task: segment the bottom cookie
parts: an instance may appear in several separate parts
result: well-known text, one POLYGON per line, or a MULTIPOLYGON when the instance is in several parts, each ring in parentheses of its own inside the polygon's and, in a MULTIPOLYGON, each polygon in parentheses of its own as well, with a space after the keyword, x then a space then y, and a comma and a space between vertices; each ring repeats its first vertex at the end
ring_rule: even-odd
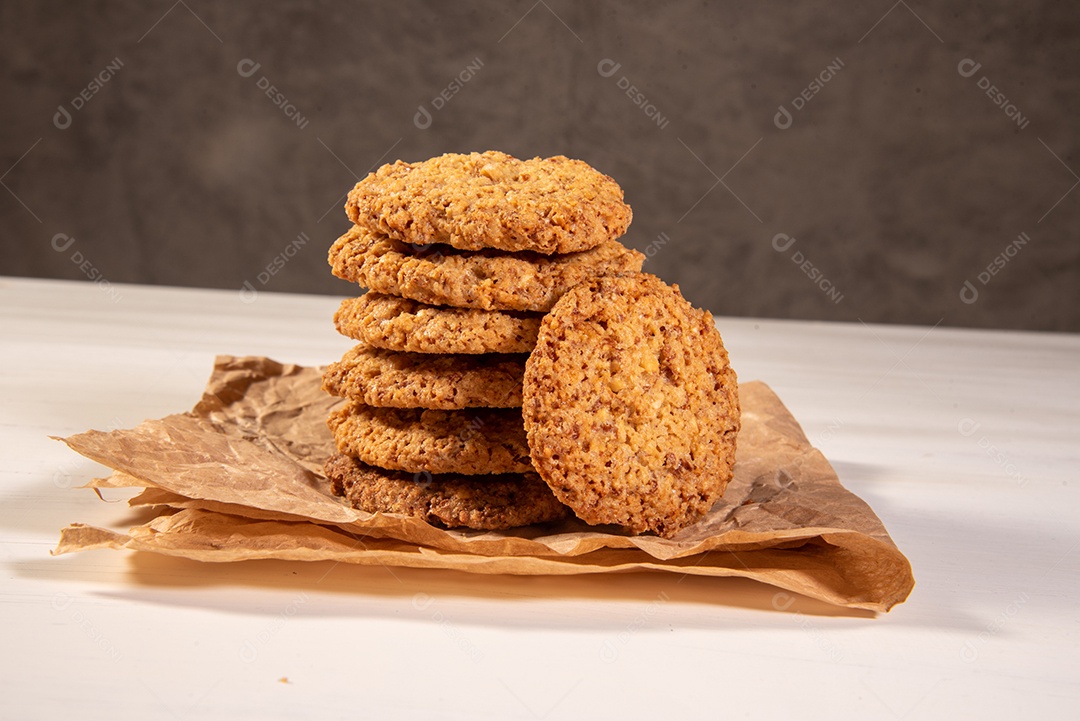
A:
POLYGON ((336 454, 327 459, 324 469, 335 494, 344 497, 352 507, 371 513, 397 513, 420 518, 430 523, 438 523, 450 528, 468 528, 480 530, 501 530, 520 526, 559 520, 569 517, 569 509, 556 500, 549 488, 535 473, 470 476, 447 474, 411 473, 387 470, 365 464, 348 455, 336 454))

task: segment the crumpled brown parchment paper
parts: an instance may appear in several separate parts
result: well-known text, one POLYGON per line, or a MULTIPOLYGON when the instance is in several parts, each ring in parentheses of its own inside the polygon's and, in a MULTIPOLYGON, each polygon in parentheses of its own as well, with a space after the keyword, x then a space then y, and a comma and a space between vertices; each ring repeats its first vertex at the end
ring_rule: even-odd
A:
POLYGON ((824 456, 811 446, 795 419, 766 384, 754 381, 739 386, 743 413, 734 478, 722 499, 703 520, 670 539, 626 535, 611 527, 591 527, 577 520, 500 532, 447 530, 394 514, 371 514, 349 507, 332 494, 320 468, 334 447, 324 419, 337 400, 320 391, 321 369, 278 363, 267 358, 220 356, 201 400, 191 412, 148 421, 132 429, 81 433, 62 440, 76 452, 115 469, 112 476, 89 484, 94 487, 143 487, 129 504, 156 508, 160 515, 123 533, 76 523, 62 530, 56 554, 105 547, 149 551, 207 561, 262 559, 322 560, 509 574, 572 574, 638 570, 653 570, 700 575, 747 577, 843 606, 884 611, 907 598, 914 584, 910 566, 870 507, 843 487, 824 456))

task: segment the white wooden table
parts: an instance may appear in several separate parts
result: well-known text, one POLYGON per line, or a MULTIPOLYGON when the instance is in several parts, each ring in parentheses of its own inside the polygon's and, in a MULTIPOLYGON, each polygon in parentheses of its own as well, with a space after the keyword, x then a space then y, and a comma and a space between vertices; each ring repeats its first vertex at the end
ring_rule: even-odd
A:
POLYGON ((218 565, 107 550, 50 558, 60 528, 74 520, 118 528, 133 516, 123 502, 103 503, 78 485, 105 471, 48 438, 93 428, 122 427, 190 408, 199 396, 216 353, 257 354, 308 365, 333 361, 351 344, 332 330, 335 298, 261 293, 254 300, 226 292, 0 278, 0 444, 0 553, 3 559, 0 718, 161 719, 382 718, 541 719, 578 718, 1077 718, 1080 706, 1080 336, 718 318, 739 378, 765 380, 776 390, 837 469, 844 484, 870 503, 913 564, 917 585, 908 602, 879 617, 785 596, 752 581, 645 574, 566 578, 473 576, 462 573, 277 562, 218 565))

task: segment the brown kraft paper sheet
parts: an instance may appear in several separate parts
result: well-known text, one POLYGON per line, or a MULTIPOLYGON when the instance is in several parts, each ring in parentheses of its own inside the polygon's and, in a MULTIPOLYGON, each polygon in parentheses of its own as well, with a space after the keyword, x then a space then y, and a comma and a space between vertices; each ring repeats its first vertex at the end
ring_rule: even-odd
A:
POLYGON ((909 564, 868 505, 844 488, 824 456, 811 446, 795 419, 764 382, 741 384, 742 422, 734 477, 725 494, 705 518, 670 539, 628 535, 608 526, 591 527, 577 520, 497 532, 440 529, 419 519, 354 510, 332 494, 320 466, 335 449, 324 419, 337 400, 321 391, 321 369, 279 363, 263 357, 219 357, 203 397, 191 412, 148 421, 132 429, 84 432, 62 440, 72 449, 115 470, 112 476, 90 484, 96 487, 134 486, 146 489, 129 503, 160 508, 161 515, 124 533, 74 524, 63 530, 56 554, 104 546, 149 551, 207 561, 228 561, 264 558, 319 560, 513 574, 569 574, 640 570, 748 577, 840 605, 884 612, 907 597, 914 583, 909 564))

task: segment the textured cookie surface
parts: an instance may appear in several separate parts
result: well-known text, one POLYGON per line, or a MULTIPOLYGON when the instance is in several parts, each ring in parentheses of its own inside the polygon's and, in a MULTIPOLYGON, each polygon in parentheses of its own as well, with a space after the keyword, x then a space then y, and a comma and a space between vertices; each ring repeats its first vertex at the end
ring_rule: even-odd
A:
POLYGON ((345 299, 334 316, 335 327, 341 334, 383 349, 421 353, 462 354, 501 353, 528 353, 534 347, 542 316, 537 313, 510 311, 495 311, 428 305, 413 300, 371 291, 358 298, 345 299))
POLYGON ((352 401, 331 412, 328 422, 339 451, 367 463, 388 469, 412 472, 451 473, 469 475, 528 472, 533 470, 520 409, 478 409, 453 411, 372 407, 352 401))
POLYGON ((565 294, 543 321, 536 348, 527 362, 523 412, 534 464, 557 497, 586 522, 619 524, 634 533, 653 532, 668 538, 706 512, 722 494, 731 477, 740 422, 736 377, 729 364, 727 352, 709 314, 693 308, 677 290, 652 275, 637 273, 591 280, 565 294))
POLYGON ((475 407, 508 408, 520 407, 526 356, 494 354, 476 355, 439 355, 397 352, 372 347, 361 343, 346 353, 340 361, 329 365, 323 375, 323 389, 333 395, 349 398, 371 406, 451 410, 475 407))
POLYGON ((645 256, 613 240, 607 240, 591 249, 577 253, 549 256, 530 252, 510 253, 491 250, 468 252, 442 245, 417 248, 358 226, 354 226, 331 245, 328 257, 334 275, 380 293, 404 297, 428 304, 492 310, 548 311, 562 294, 578 283, 594 276, 640 270, 645 256))
POLYGON ((483 153, 448 154, 417 163, 398 162, 381 167, 356 185, 347 198, 346 212, 353 222, 411 244, 443 243, 465 250, 493 248, 511 251, 528 250, 546 254, 578 252, 623 235, 631 220, 631 208, 623 202, 623 192, 615 181, 582 161, 559 156, 543 159, 519 160, 496 150, 483 153))
POLYGON ((546 484, 534 473, 479 476, 416 474, 387 470, 367 465, 343 454, 336 454, 327 461, 324 469, 331 482, 334 493, 345 498, 353 507, 372 513, 397 513, 420 518, 430 523, 437 522, 449 527, 495 530, 564 519, 570 515, 569 509, 557 501, 546 484))

